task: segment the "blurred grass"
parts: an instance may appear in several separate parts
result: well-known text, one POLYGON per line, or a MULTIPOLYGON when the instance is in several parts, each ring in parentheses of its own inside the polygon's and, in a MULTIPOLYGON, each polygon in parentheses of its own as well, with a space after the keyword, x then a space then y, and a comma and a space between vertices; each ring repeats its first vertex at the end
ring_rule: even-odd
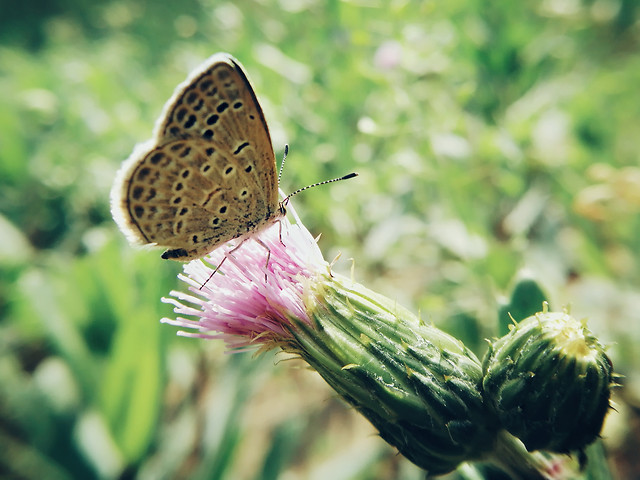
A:
MULTIPOLYGON (((108 194, 115 171, 136 143, 149 138, 155 120, 176 85, 200 62, 216 51, 228 51, 241 60, 252 79, 268 119, 278 158, 287 142, 292 148, 283 179, 284 191, 356 170, 358 179, 305 192, 294 202, 308 229, 318 234, 326 257, 354 258, 358 280, 410 307, 481 352, 484 338, 498 333, 498 310, 516 278, 524 275, 540 282, 555 308, 566 305, 607 343, 617 371, 626 376, 605 433, 606 448, 621 478, 640 478, 637 461, 640 366, 640 169, 637 142, 640 132, 640 72, 638 8, 634 0, 603 0, 523 2, 457 0, 446 2, 275 2, 193 0, 177 3, 133 1, 40 0, 2 5, 0 20, 0 412, 0 474, 9 478, 373 478, 418 479, 422 475, 376 438, 371 427, 342 405, 313 373, 278 363, 274 356, 222 355, 222 345, 174 337, 175 330, 157 321, 172 311, 158 300, 176 286, 177 264, 160 261, 158 253, 131 249, 109 216, 108 194)), ((343 259, 336 268, 349 270, 343 259)))

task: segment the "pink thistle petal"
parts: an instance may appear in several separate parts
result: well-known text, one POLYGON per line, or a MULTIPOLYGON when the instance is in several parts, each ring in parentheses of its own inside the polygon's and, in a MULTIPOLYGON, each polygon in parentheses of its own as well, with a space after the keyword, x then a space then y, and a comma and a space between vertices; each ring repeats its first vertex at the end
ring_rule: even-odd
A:
POLYGON ((180 316, 173 319, 163 318, 163 322, 198 332, 178 332, 182 336, 223 339, 230 349, 243 349, 256 345, 264 347, 291 339, 291 331, 297 321, 310 322, 303 299, 305 288, 317 275, 328 271, 329 266, 324 260, 315 240, 300 222, 294 212, 290 208, 297 223, 293 224, 286 218, 249 237, 240 240, 241 244, 235 251, 231 252, 238 244, 226 244, 213 251, 205 258, 187 263, 179 278, 187 284, 189 292, 171 291, 171 298, 162 298, 163 302, 174 305, 174 312, 180 316), (212 277, 213 270, 224 261, 219 269, 212 277))

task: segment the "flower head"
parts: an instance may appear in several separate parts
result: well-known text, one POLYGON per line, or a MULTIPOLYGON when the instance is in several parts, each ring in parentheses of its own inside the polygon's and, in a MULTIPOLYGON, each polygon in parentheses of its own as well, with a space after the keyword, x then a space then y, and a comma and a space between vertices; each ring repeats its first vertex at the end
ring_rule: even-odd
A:
POLYGON ((315 240, 299 220, 294 210, 290 209, 297 223, 291 223, 286 217, 258 233, 259 237, 249 237, 234 245, 222 245, 202 260, 193 261, 185 265, 184 273, 178 277, 189 285, 190 294, 179 291, 171 291, 172 298, 163 298, 164 302, 174 304, 176 313, 194 318, 162 319, 167 323, 190 329, 197 329, 198 333, 180 331, 180 335, 207 338, 221 338, 234 350, 257 346, 268 348, 286 343, 291 339, 292 320, 310 322, 304 303, 305 289, 318 275, 328 272, 329 265, 324 259, 315 240))

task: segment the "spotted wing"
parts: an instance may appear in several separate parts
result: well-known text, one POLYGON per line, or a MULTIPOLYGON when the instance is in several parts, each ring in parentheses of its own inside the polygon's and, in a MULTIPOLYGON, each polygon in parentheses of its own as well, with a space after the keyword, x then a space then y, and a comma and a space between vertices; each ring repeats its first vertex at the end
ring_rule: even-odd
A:
POLYGON ((259 229, 275 217, 278 210, 278 195, 275 159, 267 125, 256 97, 246 76, 237 61, 227 54, 219 54, 212 57, 180 86, 166 105, 152 141, 137 147, 121 169, 112 191, 112 214, 131 242, 145 244, 155 244, 170 248, 162 257, 180 260, 199 258, 226 241, 259 229))
POLYGON ((277 215, 277 209, 268 203, 263 191, 264 174, 255 167, 260 154, 250 145, 237 154, 231 154, 214 142, 200 139, 185 139, 172 141, 147 153, 134 167, 124 188, 122 206, 127 228, 140 243, 156 244, 170 249, 162 257, 184 261, 201 257, 222 243, 257 230, 273 221, 277 215))
POLYGON ((162 118, 156 129, 156 135, 159 145, 175 139, 196 138, 215 141, 224 150, 233 154, 239 154, 244 148, 252 147, 258 156, 255 162, 256 167, 264 176, 263 190, 270 206, 276 207, 278 202, 278 187, 275 157, 267 124, 255 93, 239 62, 228 54, 221 53, 213 56, 198 69, 182 84, 177 88, 173 96, 166 104, 162 118))

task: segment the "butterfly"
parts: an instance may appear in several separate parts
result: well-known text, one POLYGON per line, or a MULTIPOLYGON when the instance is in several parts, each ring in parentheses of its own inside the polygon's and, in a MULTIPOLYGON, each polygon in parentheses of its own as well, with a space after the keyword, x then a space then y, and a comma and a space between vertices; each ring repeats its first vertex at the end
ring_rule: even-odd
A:
MULTIPOLYGON (((267 124, 255 93, 238 60, 225 53, 218 53, 209 58, 179 86, 165 106, 151 140, 137 146, 118 172, 111 195, 111 208, 114 219, 131 243, 155 245, 167 248, 161 256, 165 259, 187 261, 200 258, 224 243, 237 238, 246 239, 276 222, 286 214, 286 203, 291 196, 309 187, 298 190, 279 203, 275 156, 267 124)), ((353 173, 321 184, 357 176, 353 173)))

